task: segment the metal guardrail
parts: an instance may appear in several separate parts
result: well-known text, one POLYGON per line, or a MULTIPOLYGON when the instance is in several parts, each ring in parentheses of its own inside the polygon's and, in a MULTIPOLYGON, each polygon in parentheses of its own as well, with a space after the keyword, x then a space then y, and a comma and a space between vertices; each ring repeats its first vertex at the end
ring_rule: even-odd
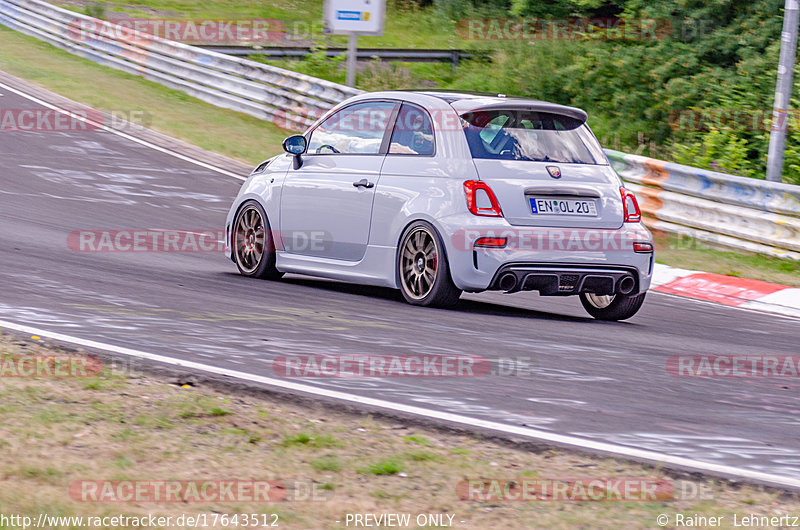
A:
MULTIPOLYGON (((455 68, 461 59, 468 59, 474 57, 473 53, 455 49, 411 49, 389 48, 359 48, 356 55, 358 60, 370 60, 376 58, 389 61, 414 62, 451 62, 455 68)), ((195 45, 199 47, 208 50, 228 55, 241 56, 257 55, 280 59, 293 59, 302 58, 314 52, 314 48, 303 46, 280 46, 257 47, 242 45, 195 45)), ((347 48, 329 47, 321 50, 329 57, 336 57, 347 54, 347 48)))
POLYGON ((639 198, 646 224, 655 229, 687 236, 721 246, 785 258, 800 260, 800 186, 771 182, 710 171, 606 149, 607 155, 618 173, 639 198))
POLYGON ((335 104, 362 91, 283 69, 186 45, 128 29, 120 31, 111 23, 66 10, 39 0, 0 0, 0 23, 96 62, 153 80, 218 106, 235 110, 278 123, 285 128, 302 129, 335 104))
MULTIPOLYGON (((362 91, 287 70, 129 30, 118 36, 112 24, 54 6, 41 0, 0 0, 0 23, 96 62, 153 80, 213 104, 275 122, 288 129, 304 129, 322 113, 343 100, 362 91)), ((718 173, 611 150, 605 151, 617 171, 639 197, 647 224, 657 230, 686 235, 718 245, 792 259, 800 260, 800 186, 776 183, 718 173)))

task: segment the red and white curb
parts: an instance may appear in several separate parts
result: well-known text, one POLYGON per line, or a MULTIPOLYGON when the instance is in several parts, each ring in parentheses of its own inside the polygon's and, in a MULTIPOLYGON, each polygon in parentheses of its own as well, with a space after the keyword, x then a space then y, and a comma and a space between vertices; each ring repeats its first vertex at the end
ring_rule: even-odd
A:
POLYGON ((800 289, 762 281, 671 267, 656 263, 650 290, 713 302, 728 306, 739 307, 782 314, 790 316, 800 317, 800 289))

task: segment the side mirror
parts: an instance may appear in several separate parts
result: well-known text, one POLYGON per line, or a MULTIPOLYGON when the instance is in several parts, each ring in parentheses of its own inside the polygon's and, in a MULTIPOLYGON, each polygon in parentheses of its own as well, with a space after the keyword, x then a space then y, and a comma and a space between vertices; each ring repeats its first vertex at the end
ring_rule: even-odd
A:
POLYGON ((302 162, 301 155, 305 153, 307 148, 307 142, 304 136, 300 135, 294 135, 285 139, 282 144, 284 150, 288 153, 294 156, 294 162, 293 166, 295 170, 302 166, 302 162))

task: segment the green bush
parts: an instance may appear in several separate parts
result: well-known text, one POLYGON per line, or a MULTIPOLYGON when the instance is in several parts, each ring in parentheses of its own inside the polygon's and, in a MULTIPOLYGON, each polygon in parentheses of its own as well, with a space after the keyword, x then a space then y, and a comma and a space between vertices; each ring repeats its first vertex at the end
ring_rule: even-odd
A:
POLYGON ((672 154, 675 161, 682 164, 719 171, 733 175, 759 178, 763 178, 763 174, 755 169, 747 156, 748 150, 746 140, 738 137, 735 131, 729 130, 720 130, 715 128, 704 134, 697 140, 689 144, 674 143, 672 154))

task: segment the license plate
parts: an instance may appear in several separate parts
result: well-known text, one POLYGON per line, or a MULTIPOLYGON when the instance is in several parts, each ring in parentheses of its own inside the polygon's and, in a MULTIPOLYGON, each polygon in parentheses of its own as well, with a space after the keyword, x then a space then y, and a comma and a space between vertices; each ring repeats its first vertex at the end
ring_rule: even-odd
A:
POLYGON ((560 215, 583 216, 597 216, 596 204, 594 200, 576 199, 567 199, 535 198, 529 198, 532 213, 540 215, 560 215))

